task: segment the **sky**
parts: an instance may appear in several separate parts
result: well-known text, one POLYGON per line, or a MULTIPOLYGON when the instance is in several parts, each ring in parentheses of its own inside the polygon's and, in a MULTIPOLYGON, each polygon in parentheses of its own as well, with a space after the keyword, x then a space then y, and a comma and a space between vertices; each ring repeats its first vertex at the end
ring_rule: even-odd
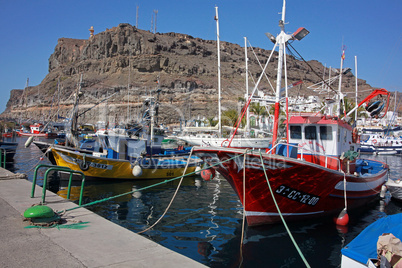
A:
MULTIPOLYGON (((39 85, 48 73, 48 59, 53 52, 59 38, 68 38, 85 39, 89 38, 89 28, 93 26, 96 34, 124 23, 130 24, 144 30, 151 30, 152 20, 157 9, 156 24, 156 32, 165 33, 172 32, 181 33, 208 40, 216 40, 215 7, 218 7, 219 17, 220 40, 244 46, 244 36, 248 39, 252 46, 271 50, 273 45, 264 34, 268 32, 276 36, 279 32, 278 22, 281 18, 282 0, 168 0, 40 0, 0 0, 0 113, 4 111, 12 89, 23 89, 29 77, 29 86, 39 85)), ((287 0, 286 5, 286 32, 293 33, 300 27, 304 27, 311 32, 302 41, 296 41, 291 45, 307 60, 316 60, 328 67, 340 68, 342 46, 346 47, 344 67, 350 67, 355 75, 355 55, 357 59, 357 77, 364 80, 373 87, 385 88, 389 91, 402 91, 402 20, 400 16, 402 9, 402 0, 287 0)))

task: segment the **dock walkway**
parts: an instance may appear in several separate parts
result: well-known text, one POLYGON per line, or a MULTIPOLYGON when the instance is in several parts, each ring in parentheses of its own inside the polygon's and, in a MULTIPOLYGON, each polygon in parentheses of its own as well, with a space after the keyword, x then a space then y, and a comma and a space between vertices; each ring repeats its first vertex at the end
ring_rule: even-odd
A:
MULTIPOLYGON (((33 205, 41 202, 42 188, 37 186, 35 190, 35 198, 30 197, 32 183, 22 174, 15 174, 0 167, 0 267, 126 267, 151 267, 155 268, 162 267, 206 267, 206 266, 178 253, 164 247, 142 236, 111 222, 84 208, 79 208, 65 213, 62 218, 67 220, 67 224, 79 221, 88 223, 81 229, 55 228, 23 228, 30 224, 24 220, 22 216, 25 210, 33 205)), ((47 190, 46 197, 46 205, 57 211, 76 207, 77 205, 47 190)))

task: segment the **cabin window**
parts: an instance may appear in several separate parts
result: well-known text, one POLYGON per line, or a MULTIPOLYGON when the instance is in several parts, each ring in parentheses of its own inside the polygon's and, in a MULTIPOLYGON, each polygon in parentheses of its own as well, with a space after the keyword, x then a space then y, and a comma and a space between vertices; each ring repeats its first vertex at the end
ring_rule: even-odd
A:
POLYGON ((320 126, 320 139, 323 140, 332 140, 332 127, 330 126, 320 126))
POLYGON ((305 139, 314 140, 317 138, 316 127, 314 126, 308 126, 306 127, 305 128, 305 139))
POLYGON ((290 126, 290 135, 291 139, 300 139, 302 138, 301 131, 301 126, 290 126))

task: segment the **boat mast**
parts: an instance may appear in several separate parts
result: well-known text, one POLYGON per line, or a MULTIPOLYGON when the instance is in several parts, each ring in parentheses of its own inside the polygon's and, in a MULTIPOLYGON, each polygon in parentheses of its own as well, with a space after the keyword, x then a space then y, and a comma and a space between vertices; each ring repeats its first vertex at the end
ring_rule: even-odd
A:
POLYGON ((78 116, 79 118, 78 111, 78 106, 79 100, 82 94, 81 89, 82 83, 82 79, 83 75, 81 73, 80 80, 78 86, 76 90, 75 97, 74 105, 71 118, 70 135, 70 139, 69 144, 73 145, 73 147, 77 148, 79 147, 79 143, 77 138, 78 134, 78 116))
MULTIPOLYGON (((355 56, 355 85, 356 89, 355 94, 355 99, 357 105, 358 103, 358 86, 357 65, 357 56, 355 56)), ((357 108, 355 111, 355 124, 357 127, 357 108)))
POLYGON ((272 146, 273 146, 277 143, 278 135, 279 121, 280 103, 280 99, 281 91, 280 93, 281 86, 282 74, 283 62, 284 50, 286 42, 290 39, 291 36, 286 34, 284 28, 285 20, 286 4, 286 0, 284 0, 283 3, 282 13, 282 17, 279 22, 279 26, 281 30, 280 34, 277 36, 276 41, 279 47, 278 58, 277 77, 276 90, 275 107, 274 120, 274 124, 272 146))
MULTIPOLYGON (((343 67, 343 63, 345 56, 345 47, 343 44, 342 49, 341 61, 340 68, 339 82, 338 89, 338 96, 339 100, 338 104, 339 106, 336 114, 339 119, 340 116, 340 112, 342 105, 342 101, 345 106, 343 99, 343 96, 341 90, 342 81, 343 67)), ((346 117, 346 111, 344 106, 344 114, 346 117)))
POLYGON ((130 120, 130 87, 131 65, 130 56, 129 58, 129 70, 128 77, 127 94, 127 122, 126 120, 127 125, 129 124, 130 120))
POLYGON ((222 134, 221 115, 221 74, 220 55, 220 42, 219 25, 218 12, 218 8, 217 6, 215 7, 216 13, 215 17, 217 29, 217 47, 218 67, 218 135, 220 138, 222 134))
MULTIPOLYGON (((248 76, 248 65, 247 48, 247 37, 244 37, 245 43, 245 69, 246 75, 245 79, 246 87, 246 99, 250 98, 249 97, 249 93, 248 76)), ((250 129, 249 114, 249 105, 247 105, 246 118, 246 131, 248 137, 250 129)))

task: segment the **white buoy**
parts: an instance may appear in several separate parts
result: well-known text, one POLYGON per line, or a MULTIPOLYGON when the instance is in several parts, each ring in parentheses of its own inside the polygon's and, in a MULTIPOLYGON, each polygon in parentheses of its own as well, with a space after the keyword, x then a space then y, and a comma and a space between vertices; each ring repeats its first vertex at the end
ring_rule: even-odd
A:
POLYGON ((195 185, 197 188, 197 189, 201 187, 202 185, 202 181, 199 179, 195 179, 195 185))
POLYGON ((25 144, 25 148, 28 148, 31 144, 33 142, 33 138, 35 137, 31 136, 27 139, 27 140, 25 144))
POLYGON ((381 190, 380 194, 380 198, 383 198, 381 199, 385 198, 386 190, 387 192, 387 187, 384 185, 383 184, 381 190))
POLYGON ((135 165, 133 169, 132 168, 132 173, 134 177, 137 177, 142 175, 142 169, 139 165, 135 165))
POLYGON ((142 195, 140 191, 139 192, 135 186, 133 186, 132 191, 133 191, 132 195, 133 197, 138 199, 141 198, 142 195))
POLYGON ((197 175, 201 175, 200 174, 201 167, 199 166, 197 166, 195 170, 195 174, 197 175))

